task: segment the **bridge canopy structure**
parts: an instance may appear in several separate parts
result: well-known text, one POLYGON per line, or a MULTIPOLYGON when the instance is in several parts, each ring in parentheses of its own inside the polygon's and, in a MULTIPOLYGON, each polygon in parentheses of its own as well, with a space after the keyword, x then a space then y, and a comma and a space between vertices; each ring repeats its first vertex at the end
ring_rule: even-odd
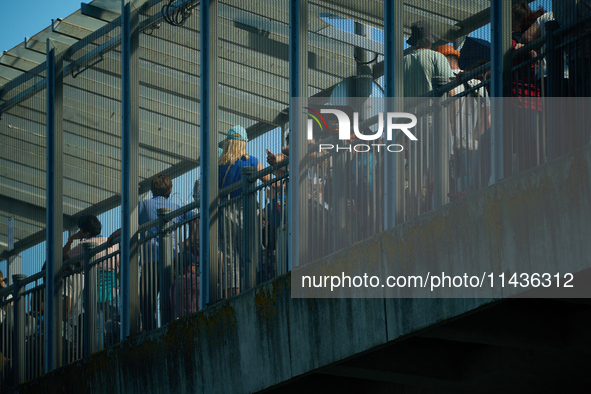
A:
MULTIPOLYGON (((587 223, 581 219, 588 206, 588 151, 575 150, 589 143, 589 99, 568 92, 559 99, 545 92, 516 97, 510 91, 513 84, 539 89, 535 68, 547 60, 548 93, 563 83, 563 52, 579 53, 580 47, 588 47, 588 31, 579 27, 591 17, 557 29, 509 54, 511 6, 524 0, 363 0, 96 0, 0 55, 0 259, 10 261, 21 252, 47 241, 47 269, 41 269, 42 257, 27 278, 20 274, 8 288, 0 289, 0 311, 7 310, 6 324, 2 325, 0 351, 12 363, 0 373, 0 388, 23 382, 141 332, 161 327, 207 306, 204 315, 224 308, 220 301, 264 283, 251 294, 300 275, 307 262, 322 260, 334 269, 333 258, 360 269, 365 267, 357 262, 380 263, 388 270, 424 258, 425 265, 441 262, 474 269, 476 260, 484 262, 489 273, 517 260, 527 267, 563 268, 554 243, 568 237, 559 230, 571 227, 576 248, 571 246, 573 271, 587 269, 587 223), (419 141, 394 160, 382 152, 362 159, 350 141, 348 155, 301 153, 313 143, 292 137, 292 156, 269 169, 244 168, 240 182, 218 191, 217 152, 232 125, 244 125, 249 142, 248 151, 259 155, 272 145, 279 150, 291 122, 306 115, 297 109, 298 96, 320 109, 343 81, 372 81, 386 88, 386 96, 404 96, 403 45, 416 21, 428 21, 441 39, 435 45, 451 43, 458 49, 471 32, 493 23, 491 61, 457 79, 433 76, 440 85, 414 102, 419 141), (146 223, 136 220, 139 196, 150 191, 150 182, 157 174, 176 178, 201 167, 202 200, 159 213, 158 219, 146 223), (78 219, 85 214, 99 215, 121 206, 119 249, 107 252, 106 243, 87 245, 83 254, 62 259, 63 231, 76 229, 78 219), (453 117, 454 102, 491 86, 476 110, 491 122, 468 124, 453 117), (72 314, 76 280, 85 305, 97 305, 97 313, 77 313, 82 317, 64 330, 61 326, 72 314), (529 111, 499 111, 495 103, 525 98, 529 111), (539 166, 501 194, 508 177, 539 166), (394 244, 408 235, 397 231, 415 233, 411 249, 394 244), (183 291, 191 307, 180 312, 174 304, 183 291), (461 133, 478 133, 472 144, 461 147, 461 133), (530 197, 504 199, 521 190, 536 190, 530 197), (358 241, 389 241, 371 250, 358 241), (395 224, 416 221, 394 228, 384 217, 396 213, 395 224), (477 191, 471 196, 456 206, 448 202, 477 191), (582 115, 576 123, 564 108, 582 115), (122 261, 119 268, 107 268, 111 261, 122 261), (107 286, 113 291, 108 297, 100 295, 107 286), (476 219, 486 220, 486 226, 476 226, 476 219), (541 244, 550 251, 534 253, 541 244), (458 132, 457 147, 449 140, 458 132), (303 170, 306 154, 311 166, 303 170), (364 220, 378 217, 370 227, 364 220), (422 214, 441 208, 434 216, 422 214)), ((571 70, 571 81, 588 80, 589 62, 571 70)), ((477 297, 465 292, 461 299, 508 297, 516 294, 505 293, 477 297)), ((299 308, 298 294, 284 299, 299 308)), ((403 298, 380 293, 376 298, 403 298)))
MULTIPOLYGON (((85 213, 99 214, 121 204, 121 61, 121 1, 94 0, 66 18, 53 20, 51 25, 0 56, 0 130, 2 142, 0 164, 0 253, 4 259, 43 241, 46 233, 47 99, 47 40, 63 60, 63 229, 74 229, 77 217, 85 213), (8 219, 14 219, 15 248, 8 253, 8 219)), ((140 194, 149 191, 149 179, 158 173, 176 177, 200 165, 200 130, 202 115, 199 110, 201 76, 199 1, 134 0, 131 7, 139 16, 139 68, 131 71, 140 79, 135 99, 139 108, 138 184, 140 194), (165 20, 179 18, 186 18, 181 25, 173 26, 165 20)), ((289 86, 289 9, 287 0, 259 0, 253 1, 225 0, 218 2, 217 81, 218 120, 212 125, 211 142, 220 144, 231 125, 245 125, 250 140, 288 123, 289 86)), ((308 43, 307 96, 327 97, 335 85, 357 73, 356 50, 365 50, 375 58, 372 71, 375 80, 383 75, 384 46, 379 37, 384 28, 384 5, 382 1, 308 0, 308 43), (374 39, 354 34, 353 23, 372 27, 374 39)), ((407 0, 396 20, 406 38, 409 34, 411 23, 427 19, 445 42, 454 42, 490 21, 490 0, 425 1, 407 0)))

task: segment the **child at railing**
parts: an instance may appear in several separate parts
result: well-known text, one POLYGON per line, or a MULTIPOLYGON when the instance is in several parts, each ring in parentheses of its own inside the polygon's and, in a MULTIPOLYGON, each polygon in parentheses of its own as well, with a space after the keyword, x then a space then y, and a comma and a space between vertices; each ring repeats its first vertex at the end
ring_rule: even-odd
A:
MULTIPOLYGON (((103 347, 103 330, 105 321, 117 318, 118 310, 114 302, 117 298, 117 290, 119 286, 117 275, 120 266, 119 245, 114 245, 94 255, 94 259, 104 259, 96 265, 96 298, 98 317, 98 324, 99 332, 97 336, 98 349, 103 347)), ((64 259, 75 257, 84 253, 83 243, 94 243, 98 246, 108 242, 108 238, 99 235, 103 226, 95 215, 83 215, 78 220, 79 231, 69 237, 67 242, 63 249, 63 255, 64 259), (73 240, 82 240, 76 247, 70 250, 73 240)), ((67 277, 65 288, 67 300, 66 311, 69 323, 73 330, 70 340, 75 344, 74 349, 78 348, 79 343, 78 329, 80 316, 82 312, 82 304, 83 274, 74 274, 67 277)))
POLYGON ((176 319, 197 311, 200 309, 199 301, 200 283, 200 279, 198 269, 198 265, 191 261, 187 261, 186 266, 185 273, 177 277, 170 289, 170 300, 173 313, 173 318, 176 319))

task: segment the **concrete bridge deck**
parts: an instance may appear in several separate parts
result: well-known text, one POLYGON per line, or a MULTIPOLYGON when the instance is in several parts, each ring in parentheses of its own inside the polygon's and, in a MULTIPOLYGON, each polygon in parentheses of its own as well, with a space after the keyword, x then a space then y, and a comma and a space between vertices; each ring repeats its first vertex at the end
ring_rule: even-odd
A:
MULTIPOLYGON (((585 299, 367 299, 303 299, 291 298, 291 273, 152 332, 146 333, 17 387, 20 392, 184 393, 325 392, 413 393, 504 392, 580 392, 588 381, 588 360, 591 353, 591 304, 585 299)), ((405 225, 403 229, 392 229, 378 236, 382 243, 396 242, 401 232, 434 231, 429 221, 438 222, 438 232, 455 232, 454 215, 461 217, 475 205, 487 200, 488 213, 463 222, 465 240, 461 243, 453 242, 449 247, 469 255, 484 230, 495 256, 505 265, 513 259, 539 259, 541 264, 572 262, 578 267, 591 267, 591 147, 586 147, 545 165, 503 181, 405 225), (451 217, 449 221, 441 221, 442 216, 451 217)), ((419 254, 426 242, 438 242, 434 237, 408 245, 409 253, 419 254)), ((588 273, 582 271, 573 282, 583 290, 588 273)), ((351 245, 348 255, 362 253, 367 243, 351 245)))

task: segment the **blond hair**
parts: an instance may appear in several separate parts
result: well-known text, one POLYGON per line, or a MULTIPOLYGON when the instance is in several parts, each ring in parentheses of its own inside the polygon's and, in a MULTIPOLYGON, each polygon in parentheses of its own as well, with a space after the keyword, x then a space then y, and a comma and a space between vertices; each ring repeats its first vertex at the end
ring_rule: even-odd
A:
POLYGON ((234 139, 227 139, 225 142, 224 150, 222 154, 219 159, 219 165, 232 165, 238 160, 243 157, 249 160, 249 156, 246 152, 246 141, 234 139))

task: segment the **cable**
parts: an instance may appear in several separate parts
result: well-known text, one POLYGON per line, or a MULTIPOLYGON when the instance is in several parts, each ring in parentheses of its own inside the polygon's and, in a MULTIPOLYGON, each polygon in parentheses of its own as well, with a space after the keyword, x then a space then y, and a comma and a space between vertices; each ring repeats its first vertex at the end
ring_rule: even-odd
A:
POLYGON ((165 21, 171 25, 175 26, 179 26, 183 25, 186 20, 190 17, 193 11, 200 3, 199 1, 192 5, 191 6, 189 1, 179 5, 175 5, 175 0, 169 0, 162 8, 162 14, 165 21))
POLYGON ((363 65, 367 65, 372 63, 376 61, 378 57, 378 55, 376 52, 374 55, 374 58, 368 61, 364 62, 363 62, 358 58, 356 54, 354 54, 354 59, 358 64, 363 65))

